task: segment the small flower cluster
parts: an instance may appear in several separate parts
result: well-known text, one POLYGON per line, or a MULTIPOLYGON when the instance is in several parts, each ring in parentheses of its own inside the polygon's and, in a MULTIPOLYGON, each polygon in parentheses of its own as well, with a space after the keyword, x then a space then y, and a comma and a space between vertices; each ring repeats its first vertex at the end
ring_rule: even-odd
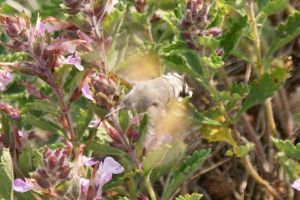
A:
POLYGON ((14 120, 18 120, 20 117, 20 111, 16 108, 15 108, 12 106, 8 104, 2 103, 0 103, 0 111, 4 112, 5 113, 10 116, 11 119, 14 120))
POLYGON ((116 80, 104 73, 94 73, 85 80, 82 89, 81 88, 82 93, 86 98, 96 102, 98 104, 108 109, 111 109, 114 103, 115 98, 118 96, 116 80))
POLYGON ((57 196, 56 186, 63 183, 71 178, 71 173, 72 168, 70 163, 71 157, 71 148, 60 148, 53 151, 47 148, 46 148, 43 154, 43 162, 42 167, 37 170, 33 174, 30 179, 25 179, 25 182, 21 179, 16 179, 13 186, 15 191, 20 192, 26 192, 32 190, 42 191, 47 194, 57 196))
POLYGON ((14 180, 13 187, 14 191, 19 192, 27 192, 33 190, 33 191, 45 194, 54 198, 65 199, 62 198, 70 195, 74 197, 74 193, 70 194, 72 185, 77 181, 75 184, 79 185, 80 189, 80 193, 77 194, 77 198, 80 197, 85 200, 90 199, 102 199, 102 187, 112 179, 113 174, 121 174, 125 169, 116 161, 111 157, 106 157, 103 162, 95 161, 91 158, 82 155, 82 150, 73 157, 71 147, 67 147, 65 148, 60 148, 53 150, 46 148, 43 154, 43 160, 42 167, 33 172, 30 178, 21 179, 19 178, 14 180), (93 167, 93 171, 92 176, 88 179, 81 176, 83 167, 93 167), (73 184, 69 184, 70 180, 73 184), (75 178, 79 176, 79 178, 75 178))
POLYGON ((216 37, 220 36, 221 32, 221 29, 217 27, 214 27, 207 29, 207 27, 209 24, 209 18, 208 13, 209 15, 210 6, 209 2, 206 0, 188 0, 186 3, 185 15, 181 23, 182 32, 182 36, 186 41, 189 47, 196 50, 200 50, 202 49, 201 45, 200 45, 196 42, 195 37, 200 36, 209 36, 216 37))
POLYGON ((81 64, 81 59, 75 48, 79 47, 87 49, 88 47, 87 41, 75 37, 67 33, 59 37, 55 38, 53 35, 54 32, 62 29, 63 28, 68 28, 72 27, 72 24, 50 17, 42 21, 39 17, 38 17, 35 27, 32 26, 27 16, 20 17, 16 16, 10 16, 0 15, 0 23, 9 37, 9 41, 5 45, 13 51, 22 51, 27 52, 31 59, 30 61, 24 62, 22 71, 28 74, 37 75, 49 83, 50 82, 49 77, 54 68, 64 64, 69 64, 74 66, 79 70, 83 70, 83 66, 81 64))
POLYGON ((94 169, 92 175, 90 179, 82 178, 80 179, 81 189, 82 195, 84 199, 102 199, 102 190, 103 186, 111 180, 113 174, 119 174, 123 172, 124 168, 116 161, 111 157, 106 157, 103 162, 98 163, 94 165, 94 169))

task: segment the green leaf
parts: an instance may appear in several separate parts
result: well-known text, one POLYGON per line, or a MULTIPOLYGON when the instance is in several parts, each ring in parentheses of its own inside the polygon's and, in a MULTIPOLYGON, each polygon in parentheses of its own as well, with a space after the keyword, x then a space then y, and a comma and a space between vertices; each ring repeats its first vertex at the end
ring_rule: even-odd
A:
MULTIPOLYGON (((161 16, 161 20, 165 22, 169 27, 169 28, 174 34, 178 35, 180 33, 177 27, 177 19, 174 13, 175 12, 168 12, 162 11, 159 13, 161 16)), ((167 31, 166 29, 165 31, 167 31)))
POLYGON ((263 103, 267 98, 272 97, 277 90, 282 86, 287 77, 288 73, 287 74, 287 69, 283 68, 278 68, 269 73, 267 73, 263 74, 260 80, 255 80, 251 82, 250 87, 249 95, 246 98, 241 109, 239 114, 241 114, 253 106, 256 105, 263 103))
POLYGON ((244 156, 248 155, 251 150, 253 150, 254 146, 254 144, 250 143, 249 143, 245 145, 233 146, 233 148, 228 150, 226 153, 227 156, 246 157, 244 156))
POLYGON ((143 13, 135 12, 131 12, 130 14, 132 18, 132 22, 135 24, 131 24, 131 28, 138 29, 142 30, 145 29, 148 23, 148 18, 147 14, 143 13))
POLYGON ((283 152, 290 157, 295 159, 299 161, 300 161, 300 143, 298 143, 295 145, 291 143, 292 142, 288 140, 284 140, 276 139, 274 137, 273 142, 277 148, 278 149, 283 152))
POLYGON ((198 75, 202 72, 201 68, 201 64, 196 51, 191 50, 187 48, 186 42, 185 42, 181 40, 177 40, 169 44, 167 44, 161 47, 160 50, 159 54, 167 66, 170 66, 175 68, 175 70, 183 73, 187 73, 191 75, 200 76, 198 75))
POLYGON ((119 27, 122 25, 123 21, 123 17, 125 13, 125 7, 123 7, 122 10, 114 9, 113 12, 112 12, 104 18, 103 25, 104 30, 107 34, 112 35, 112 33, 116 33, 119 32, 119 27))
POLYGON ((210 150, 199 150, 201 151, 196 151, 190 156, 186 158, 175 172, 174 172, 170 181, 165 187, 163 193, 162 200, 166 200, 170 198, 170 197, 180 185, 190 178, 193 174, 199 170, 205 160, 209 156, 210 152, 210 150))
POLYGON ((244 28, 247 26, 247 16, 243 16, 245 17, 230 18, 228 21, 229 24, 228 25, 227 29, 223 34, 221 37, 220 41, 220 45, 224 50, 224 58, 227 58, 230 54, 237 44, 240 38, 243 33, 244 28))
POLYGON ((74 73, 73 71, 71 72, 69 77, 64 86, 65 92, 66 90, 65 99, 69 99, 74 92, 75 90, 80 84, 84 76, 84 72, 80 71, 79 72, 77 69, 76 74, 72 74, 74 73))
POLYGON ((262 9, 261 11, 266 15, 268 15, 266 16, 274 14, 278 12, 279 12, 285 8, 289 1, 287 0, 270 0, 262 9))
POLYGON ((86 109, 76 107, 76 112, 74 117, 76 122, 76 126, 77 132, 78 133, 77 138, 80 140, 85 131, 88 127, 88 126, 91 121, 93 117, 93 111, 91 109, 87 108, 84 108, 86 109))
POLYGON ((1 133, 4 133, 10 141, 11 135, 11 127, 10 123, 9 118, 8 116, 3 114, 4 115, 0 115, 1 117, 1 122, 0 120, 1 128, 1 133))
POLYGON ((118 186, 123 183, 131 180, 134 180, 135 177, 139 175, 137 170, 133 170, 135 171, 131 171, 125 172, 119 175, 113 177, 113 179, 106 184, 105 184, 103 188, 105 192, 107 190, 115 187, 118 186))
POLYGON ((204 196, 201 194, 194 193, 192 194, 187 194, 183 196, 183 195, 178 196, 175 200, 199 200, 204 196))
POLYGON ((130 123, 130 116, 128 111, 123 109, 124 110, 120 110, 118 114, 119 122, 122 130, 127 130, 128 126, 130 123))
POLYGON ((47 100, 44 100, 34 99, 33 102, 27 103, 25 106, 26 110, 22 111, 25 112, 31 111, 33 110, 37 111, 41 111, 45 113, 50 113, 57 114, 58 112, 58 107, 52 103, 47 100))
POLYGON ((73 68, 71 65, 64 65, 60 67, 55 69, 54 75, 55 79, 55 81, 61 85, 64 85, 67 79, 70 75, 71 72, 73 68))
POLYGON ((29 124, 34 127, 37 128, 44 130, 51 131, 51 132, 56 133, 61 130, 59 126, 51 121, 47 120, 46 119, 42 117, 38 117, 28 114, 27 114, 22 117, 22 121, 29 124))
POLYGON ((91 143, 87 144, 85 148, 86 150, 90 150, 94 152, 95 153, 99 153, 105 155, 115 155, 119 156, 124 154, 124 152, 119 149, 109 146, 109 144, 104 144, 97 141, 92 141, 91 143))
POLYGON ((13 191, 12 186, 14 177, 13 172, 13 168, 12 159, 8 148, 3 148, 0 154, 0 178, 2 185, 1 183, 0 192, 0 198, 2 198, 6 200, 13 200, 13 191))
POLYGON ((198 111, 194 106, 195 105, 189 104, 190 109, 191 107, 190 111, 192 114, 193 115, 189 116, 191 121, 197 123, 197 124, 208 125, 220 126, 223 124, 219 122, 206 116, 204 113, 198 111))
POLYGON ((292 159, 288 158, 284 152, 279 152, 277 155, 280 163, 283 167, 284 169, 292 180, 294 180, 298 178, 298 174, 300 166, 299 166, 298 162, 292 159))
POLYGON ((237 147, 238 145, 232 136, 232 132, 230 128, 225 127, 221 126, 210 126, 206 125, 208 126, 203 126, 201 129, 201 133, 204 138, 210 142, 225 142, 233 146, 233 147, 237 147))
POLYGON ((210 55, 209 57, 204 56, 202 59, 205 64, 206 65, 214 69, 218 69, 222 67, 224 64, 224 60, 223 62, 222 57, 216 55, 216 54, 212 54, 214 55, 210 55))
POLYGON ((276 29, 275 34, 275 38, 269 51, 267 55, 267 58, 270 59, 274 52, 288 43, 300 34, 300 10, 293 15, 289 16, 286 23, 280 24, 276 29))
POLYGON ((296 122, 300 122, 300 114, 296 114, 293 116, 293 120, 298 121, 296 122))
POLYGON ((149 3, 153 4, 158 8, 164 10, 169 10, 173 9, 177 7, 177 0, 150 0, 149 3))
POLYGON ((18 160, 18 164, 20 168, 26 177, 27 176, 28 176, 30 172, 34 170, 33 157, 33 153, 34 149, 29 145, 27 145, 22 151, 20 155, 18 160))
POLYGON ((279 12, 284 9, 289 1, 287 0, 269 0, 265 6, 263 7, 261 11, 267 16, 270 15, 274 14, 278 12, 279 12))
MULTIPOLYGON (((119 58, 119 51, 117 49, 116 44, 118 40, 119 39, 115 39, 112 43, 112 44, 107 53, 107 66, 109 67, 107 67, 109 71, 113 71, 114 70, 119 58)), ((128 39, 127 37, 126 39, 128 39)))
POLYGON ((13 52, 15 53, 1 54, 0 55, 0 61, 3 62, 10 62, 23 61, 28 59, 28 54, 24 52, 13 52))
POLYGON ((220 44, 220 42, 216 37, 210 36, 200 36, 202 37, 198 37, 197 42, 198 40, 198 44, 205 47, 205 48, 214 49, 218 48, 220 44))
POLYGON ((138 140, 135 145, 136 153, 139 157, 140 156, 143 154, 143 150, 144 146, 143 148, 144 141, 148 128, 148 116, 146 115, 144 115, 139 126, 140 135, 138 140))

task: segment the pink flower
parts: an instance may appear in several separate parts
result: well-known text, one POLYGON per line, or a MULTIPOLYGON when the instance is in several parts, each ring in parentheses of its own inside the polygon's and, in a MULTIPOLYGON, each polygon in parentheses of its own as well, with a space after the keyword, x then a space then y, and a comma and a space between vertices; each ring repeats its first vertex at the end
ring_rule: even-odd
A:
POLYGON ((85 40, 88 44, 92 44, 93 41, 92 38, 91 38, 86 34, 83 32, 79 30, 77 32, 78 37, 83 40, 85 40))
POLYGON ((98 169, 97 168, 96 176, 91 178, 91 180, 89 180, 82 178, 80 180, 82 194, 83 193, 86 197, 89 186, 94 183, 96 184, 94 188, 97 188, 97 193, 94 199, 102 199, 102 187, 108 182, 112 179, 113 174, 119 174, 123 172, 125 170, 124 169, 121 165, 121 164, 116 161, 111 157, 106 157, 103 162, 104 163, 101 162, 98 169))
POLYGON ((81 156, 83 157, 80 159, 82 159, 82 163, 86 166, 90 167, 95 165, 98 161, 94 161, 93 158, 85 156, 81 156))
POLYGON ((4 91, 8 84, 12 82, 13 81, 13 77, 11 73, 8 71, 4 69, 0 69, 0 91, 4 91))
POLYGON ((83 195, 84 194, 85 197, 88 191, 89 185, 89 180, 84 178, 80 178, 81 191, 83 195))
POLYGON ((212 35, 213 36, 219 36, 221 34, 222 30, 221 29, 217 27, 212 27, 214 28, 210 28, 208 31, 208 33, 212 35))
POLYGON ((36 24, 34 31, 35 35, 40 37, 44 37, 45 35, 45 29, 46 31, 45 26, 43 22, 42 23, 40 17, 38 16, 36 24))
POLYGON ((88 83, 85 83, 82 88, 81 90, 84 97, 85 97, 90 100, 94 100, 92 92, 88 83))
POLYGON ((75 53, 71 55, 66 58, 63 56, 60 57, 60 63, 63 64, 68 64, 72 65, 78 69, 79 71, 83 71, 84 69, 84 68, 81 64, 81 59, 79 55, 77 55, 79 54, 75 52, 75 53))
POLYGON ((79 71, 83 71, 84 69, 84 68, 81 64, 81 60, 80 56, 76 53, 74 53, 74 54, 67 57, 67 60, 68 64, 74 65, 79 71))
POLYGON ((17 178, 19 179, 15 179, 13 183, 13 190, 17 192, 21 192, 22 193, 27 192, 33 189, 34 187, 33 183, 28 179, 25 178, 25 181, 21 179, 17 178))
POLYGON ((291 186, 292 187, 297 190, 300 191, 300 179, 296 179, 298 180, 295 180, 291 186))

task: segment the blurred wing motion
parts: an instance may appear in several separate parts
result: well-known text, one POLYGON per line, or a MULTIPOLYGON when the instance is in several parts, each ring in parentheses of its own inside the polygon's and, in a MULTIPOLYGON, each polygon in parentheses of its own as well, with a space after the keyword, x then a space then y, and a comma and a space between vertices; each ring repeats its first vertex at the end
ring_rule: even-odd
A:
POLYGON ((155 148, 167 143, 171 143, 177 140, 183 140, 183 133, 188 129, 187 111, 186 107, 183 102, 179 102, 174 100, 167 105, 165 109, 157 108, 158 107, 153 107, 148 110, 149 121, 148 132, 145 141, 144 146, 146 149, 148 151, 155 148))
POLYGON ((160 64, 157 56, 152 54, 144 54, 142 55, 136 55, 129 58, 126 61, 119 65, 118 70, 117 68, 116 74, 123 79, 124 79, 129 82, 132 83, 139 81, 143 81, 153 79, 160 76, 160 64))

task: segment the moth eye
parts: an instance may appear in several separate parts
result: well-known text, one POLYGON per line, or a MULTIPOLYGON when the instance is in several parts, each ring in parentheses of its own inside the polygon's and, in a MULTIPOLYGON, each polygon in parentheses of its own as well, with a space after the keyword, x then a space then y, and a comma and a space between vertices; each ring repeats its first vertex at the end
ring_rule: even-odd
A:
POLYGON ((156 107, 159 105, 157 102, 153 102, 152 105, 156 107))

